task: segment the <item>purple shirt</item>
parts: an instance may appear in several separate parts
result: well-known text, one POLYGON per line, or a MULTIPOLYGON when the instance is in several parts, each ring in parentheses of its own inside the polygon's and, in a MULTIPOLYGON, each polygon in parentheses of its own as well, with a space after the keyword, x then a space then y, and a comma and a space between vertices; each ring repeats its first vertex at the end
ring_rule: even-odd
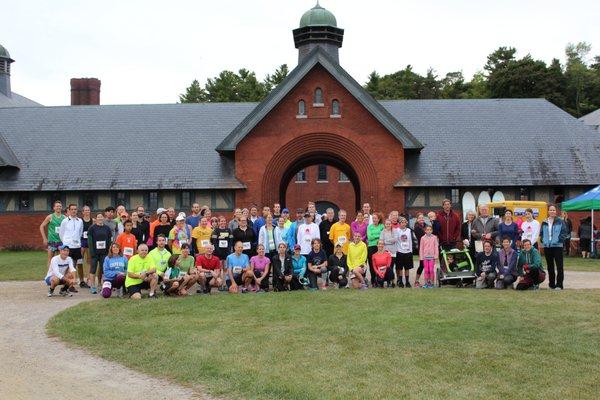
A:
POLYGON ((367 240, 367 231, 368 223, 364 220, 362 224, 360 224, 356 221, 352 221, 351 226, 352 236, 353 238, 355 233, 360 233, 362 239, 366 244, 367 240))

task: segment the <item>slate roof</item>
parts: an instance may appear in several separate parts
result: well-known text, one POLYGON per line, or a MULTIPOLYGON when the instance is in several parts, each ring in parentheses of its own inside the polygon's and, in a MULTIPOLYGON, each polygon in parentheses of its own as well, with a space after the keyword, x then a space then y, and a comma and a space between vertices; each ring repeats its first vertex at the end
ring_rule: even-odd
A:
POLYGON ((234 160, 220 155, 215 150, 216 145, 255 107, 256 103, 214 103, 210 104, 130 105, 0 108, 0 132, 22 165, 20 170, 0 168, 0 191, 63 190, 122 190, 236 188, 245 187, 234 176, 234 160))
POLYGON ((591 126, 599 131, 600 131, 600 109, 597 110, 588 114, 584 116, 579 119, 581 121, 586 125, 591 126))
MULTIPOLYGON (((210 103, 204 104, 132 105, 0 108, 0 159, 7 160, 0 167, 0 191, 208 189, 230 188, 241 189, 245 186, 235 178, 234 159, 227 153, 221 154, 214 149, 256 109, 258 103, 210 103), (17 163, 17 168, 5 167, 17 163)), ((437 186, 596 185, 600 183, 600 135, 544 99, 509 99, 505 100, 400 100, 379 102, 388 114, 396 118, 424 147, 420 153, 405 152, 406 175, 395 184, 400 187, 437 186)))
POLYGON ((297 67, 292 70, 284 80, 274 90, 230 133, 217 148, 218 151, 227 152, 234 152, 237 145, 312 69, 315 65, 320 64, 370 112, 388 131, 400 141, 405 149, 422 149, 422 145, 398 120, 394 118, 355 80, 334 60, 321 47, 317 46, 309 53, 297 67))
POLYGON ((0 108, 11 107, 28 107, 41 106, 41 104, 27 98, 16 93, 12 92, 12 96, 10 97, 6 96, 2 93, 0 93, 0 108))
POLYGON ((418 154, 407 154, 405 161, 405 176, 397 182, 396 187, 425 186, 469 186, 596 185, 600 183, 600 136, 595 132, 564 111, 544 99, 486 99, 482 100, 420 100, 384 101, 380 103, 425 145, 424 149, 418 154))

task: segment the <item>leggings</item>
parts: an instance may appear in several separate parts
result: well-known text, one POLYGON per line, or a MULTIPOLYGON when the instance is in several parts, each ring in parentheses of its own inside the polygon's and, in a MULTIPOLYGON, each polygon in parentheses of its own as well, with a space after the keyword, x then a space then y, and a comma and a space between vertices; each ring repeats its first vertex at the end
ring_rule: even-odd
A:
POLYGON ((545 257, 547 264, 548 275, 549 281, 549 287, 552 288, 558 287, 562 289, 563 287, 564 272, 563 269, 563 247, 545 247, 544 250, 545 257), (555 273, 555 263, 556 265, 556 276, 555 273))
POLYGON ((417 276, 419 276, 423 273, 424 267, 424 261, 422 260, 419 261, 419 266, 417 270, 417 276))
POLYGON ((429 281, 433 282, 435 278, 435 274, 434 270, 435 264, 435 260, 433 259, 426 259, 423 261, 424 267, 424 276, 425 282, 429 281))
POLYGON ((373 267, 372 256, 378 251, 377 246, 369 246, 368 249, 368 261, 370 273, 371 280, 375 282, 376 281, 375 276, 376 278, 376 274, 373 267))

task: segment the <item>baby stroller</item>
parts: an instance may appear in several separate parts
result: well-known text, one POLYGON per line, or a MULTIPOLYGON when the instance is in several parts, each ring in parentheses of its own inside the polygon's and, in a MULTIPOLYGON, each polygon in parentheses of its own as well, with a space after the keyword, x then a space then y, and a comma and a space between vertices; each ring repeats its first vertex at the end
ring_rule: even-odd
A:
POLYGON ((443 250, 441 254, 443 261, 437 271, 437 281, 438 287, 442 287, 442 285, 454 285, 457 287, 463 287, 467 285, 472 285, 476 278, 475 267, 470 255, 468 249, 461 250, 457 249, 443 250))

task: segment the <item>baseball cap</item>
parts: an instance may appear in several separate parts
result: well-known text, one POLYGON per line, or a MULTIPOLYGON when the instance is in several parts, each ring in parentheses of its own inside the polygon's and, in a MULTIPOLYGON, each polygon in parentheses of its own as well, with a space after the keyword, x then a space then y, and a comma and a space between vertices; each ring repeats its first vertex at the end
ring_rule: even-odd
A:
POLYGON ((176 217, 176 221, 178 221, 185 220, 186 218, 186 214, 182 212, 176 217))
POLYGON ((156 212, 157 215, 159 215, 164 212, 166 212, 166 209, 161 207, 162 208, 158 208, 156 212))
POLYGON ((69 249, 71 248, 67 245, 62 244, 64 245, 59 246, 59 250, 69 249))
POLYGON ((300 250, 301 248, 302 247, 298 244, 295 244, 294 246, 294 250, 300 250))
POLYGON ((288 208, 284 208, 282 211, 282 213, 288 213, 289 215, 289 211, 288 208))
POLYGON ((300 214, 299 213, 305 214, 304 213, 304 209, 302 208, 297 208, 296 213, 300 214))

